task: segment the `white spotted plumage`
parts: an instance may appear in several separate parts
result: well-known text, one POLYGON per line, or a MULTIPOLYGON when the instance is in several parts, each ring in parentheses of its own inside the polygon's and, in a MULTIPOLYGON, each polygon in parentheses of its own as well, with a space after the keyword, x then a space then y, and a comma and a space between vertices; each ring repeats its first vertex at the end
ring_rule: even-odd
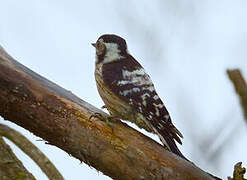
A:
POLYGON ((97 54, 95 74, 98 90, 108 110, 112 116, 133 122, 138 126, 145 129, 149 132, 156 133, 164 144, 173 152, 182 157, 184 157, 178 149, 174 140, 181 143, 180 137, 182 137, 182 135, 172 123, 168 112, 155 90, 154 86, 151 79, 144 69, 128 52, 125 40, 118 36, 114 35, 102 35, 95 45, 97 54))

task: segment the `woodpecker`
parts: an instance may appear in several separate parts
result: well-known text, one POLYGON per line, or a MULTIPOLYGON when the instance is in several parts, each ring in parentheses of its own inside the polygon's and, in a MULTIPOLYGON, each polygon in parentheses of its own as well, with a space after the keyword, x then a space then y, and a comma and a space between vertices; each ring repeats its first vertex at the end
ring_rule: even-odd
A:
POLYGON ((178 148, 175 141, 182 145, 181 138, 183 137, 179 130, 172 123, 171 118, 166 108, 157 93, 150 77, 145 71, 143 67, 128 52, 126 41, 122 38, 116 35, 110 34, 106 34, 101 36, 100 36, 96 43, 91 44, 96 48, 95 77, 98 91, 107 109, 112 117, 117 118, 135 123, 140 128, 142 128, 149 132, 157 134, 163 144, 172 152, 185 159, 186 159, 178 148))

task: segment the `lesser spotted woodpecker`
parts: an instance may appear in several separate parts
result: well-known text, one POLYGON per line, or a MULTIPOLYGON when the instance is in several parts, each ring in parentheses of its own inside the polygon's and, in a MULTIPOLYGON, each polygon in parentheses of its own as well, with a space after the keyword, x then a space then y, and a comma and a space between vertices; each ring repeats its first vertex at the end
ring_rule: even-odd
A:
POLYGON ((107 34, 100 36, 96 43, 91 44, 96 48, 95 77, 97 86, 99 93, 105 104, 105 106, 111 115, 111 116, 135 123, 138 127, 143 128, 149 132, 157 134, 164 145, 171 151, 181 157, 185 158, 176 145, 175 140, 182 145, 181 139, 183 136, 174 125, 173 125, 169 114, 163 103, 156 92, 153 84, 149 76, 144 69, 128 52, 126 42, 124 39, 116 35, 107 34))

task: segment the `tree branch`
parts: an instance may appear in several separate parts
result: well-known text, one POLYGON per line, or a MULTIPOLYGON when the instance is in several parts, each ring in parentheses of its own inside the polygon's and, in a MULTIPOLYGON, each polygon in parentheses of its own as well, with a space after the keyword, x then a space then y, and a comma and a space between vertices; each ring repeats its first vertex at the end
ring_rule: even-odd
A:
POLYGON ((241 104, 244 114, 245 119, 247 120, 247 86, 246 82, 243 77, 239 69, 234 69, 232 70, 227 70, 228 77, 229 77, 233 84, 236 92, 239 96, 241 104))
POLYGON ((64 179, 57 169, 56 168, 48 158, 34 145, 25 137, 23 135, 11 128, 2 124, 0 124, 0 135, 5 137, 9 139, 11 141, 17 146, 31 158, 41 169, 47 176, 49 179, 54 180, 62 180, 64 179))
POLYGON ((9 180, 13 179, 24 180, 35 180, 34 176, 24 167, 22 163, 15 155, 12 151, 10 147, 7 145, 2 137, 0 137, 0 179, 9 180))
POLYGON ((214 179, 206 173, 189 162, 167 151, 159 144, 125 124, 121 122, 114 123, 114 131, 102 121, 95 119, 89 121, 89 117, 96 112, 103 113, 102 111, 85 102, 66 90, 33 72, 13 59, 1 48, 0 51, 0 115, 6 119, 15 123, 21 126, 47 141, 51 144, 57 146, 73 156, 109 176, 116 179, 166 179, 183 180, 188 179, 193 180, 195 179, 206 180, 214 179))
POLYGON ((246 169, 243 167, 242 166, 242 162, 239 162, 235 164, 233 174, 233 178, 229 177, 228 176, 228 180, 247 180, 247 179, 244 178, 244 174, 246 173, 246 169))

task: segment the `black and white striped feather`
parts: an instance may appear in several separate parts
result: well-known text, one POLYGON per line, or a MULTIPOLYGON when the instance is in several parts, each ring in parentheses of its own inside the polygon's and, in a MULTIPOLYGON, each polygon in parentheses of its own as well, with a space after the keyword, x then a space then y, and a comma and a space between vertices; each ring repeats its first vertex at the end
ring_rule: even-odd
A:
POLYGON ((102 79, 105 86, 116 96, 122 101, 129 105, 134 112, 142 114, 147 127, 151 127, 153 132, 157 134, 161 140, 163 144, 167 146, 172 152, 186 159, 179 150, 175 142, 176 141, 182 145, 181 139, 183 136, 172 123, 170 116, 168 112, 163 103, 156 92, 153 84, 149 76, 141 65, 129 54, 127 50, 127 46, 125 40, 118 36, 114 35, 102 35, 98 40, 96 45, 96 71, 97 67, 100 75, 102 79), (98 49, 102 49, 102 43, 104 48, 101 52, 97 52, 98 49))
POLYGON ((156 92, 153 84, 149 76, 142 67, 132 56, 128 55, 129 56, 120 60, 105 64, 102 67, 103 82, 121 99, 127 103, 140 113, 146 118, 146 123, 149 123, 153 129, 154 132, 158 134, 163 144, 164 144, 173 152, 181 156, 182 156, 176 145, 174 140, 181 144, 182 144, 180 138, 182 135, 176 128, 172 123, 168 112, 163 103, 156 92))

